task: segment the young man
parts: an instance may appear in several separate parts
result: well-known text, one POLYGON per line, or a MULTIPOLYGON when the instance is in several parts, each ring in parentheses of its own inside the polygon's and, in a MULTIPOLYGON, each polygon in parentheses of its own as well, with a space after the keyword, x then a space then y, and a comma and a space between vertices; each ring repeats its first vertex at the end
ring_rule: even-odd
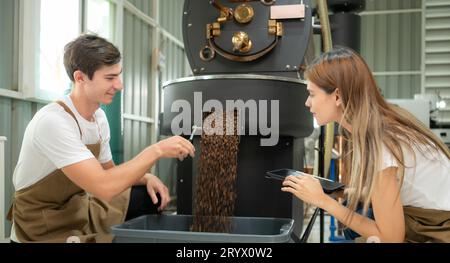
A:
POLYGON ((84 242, 110 242, 113 238, 109 230, 112 225, 119 224, 129 218, 152 211, 151 202, 140 201, 139 192, 129 190, 134 185, 145 185, 153 204, 158 204, 157 193, 160 197, 158 210, 163 210, 170 200, 167 188, 156 176, 145 173, 161 158, 178 158, 182 160, 189 155, 194 156, 195 149, 189 141, 179 136, 172 137, 145 148, 142 152, 131 160, 118 166, 113 163, 109 144, 110 134, 107 118, 100 105, 111 103, 115 94, 123 89, 121 78, 122 68, 120 64, 121 55, 117 48, 106 40, 95 35, 82 35, 65 47, 64 62, 67 73, 74 84, 74 88, 70 95, 58 102, 49 104, 36 113, 26 129, 18 162, 13 177, 13 183, 16 191, 11 214, 13 222, 11 237, 12 242, 63 242, 74 240, 84 242), (140 208, 136 201, 145 206, 140 208))

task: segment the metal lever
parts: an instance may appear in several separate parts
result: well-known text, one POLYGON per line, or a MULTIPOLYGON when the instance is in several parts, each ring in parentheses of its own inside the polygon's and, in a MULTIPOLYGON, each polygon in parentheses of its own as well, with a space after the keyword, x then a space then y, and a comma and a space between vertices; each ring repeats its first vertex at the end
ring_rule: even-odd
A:
POLYGON ((223 6, 223 5, 218 2, 218 0, 211 0, 210 2, 214 7, 220 11, 220 15, 218 19, 217 18, 217 22, 222 23, 226 22, 227 20, 231 20, 233 17, 233 11, 231 8, 223 6))
POLYGON ((243 53, 245 53, 251 50, 252 46, 252 42, 249 38, 248 34, 242 31, 241 31, 234 33, 234 34, 232 38, 233 50, 233 51, 237 51, 243 53))

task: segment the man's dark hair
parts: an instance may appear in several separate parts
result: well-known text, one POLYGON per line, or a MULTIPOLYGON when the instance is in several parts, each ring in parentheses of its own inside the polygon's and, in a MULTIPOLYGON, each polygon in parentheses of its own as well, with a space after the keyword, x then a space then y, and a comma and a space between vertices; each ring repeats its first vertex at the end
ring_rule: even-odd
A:
POLYGON ((117 64, 121 61, 121 56, 120 52, 112 43, 101 37, 89 34, 84 34, 66 45, 64 51, 64 65, 69 78, 74 82, 74 77, 73 75, 75 71, 79 70, 87 75, 92 81, 95 71, 104 66, 111 66, 117 64))

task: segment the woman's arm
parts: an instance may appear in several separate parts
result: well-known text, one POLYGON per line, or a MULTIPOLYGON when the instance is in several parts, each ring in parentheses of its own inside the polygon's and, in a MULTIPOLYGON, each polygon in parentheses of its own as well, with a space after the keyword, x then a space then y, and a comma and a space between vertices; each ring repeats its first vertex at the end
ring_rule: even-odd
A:
POLYGON ((325 210, 341 222, 365 238, 372 236, 377 236, 383 242, 403 242, 405 233, 403 209, 399 194, 399 185, 397 181, 396 174, 397 168, 391 167, 382 171, 375 182, 374 189, 371 201, 375 217, 375 221, 352 211, 340 204, 335 200, 324 193, 318 180, 312 177, 306 176, 289 176, 283 183, 283 191, 290 192, 306 202, 311 203, 325 210), (352 214, 351 218, 348 216, 350 211, 352 214))

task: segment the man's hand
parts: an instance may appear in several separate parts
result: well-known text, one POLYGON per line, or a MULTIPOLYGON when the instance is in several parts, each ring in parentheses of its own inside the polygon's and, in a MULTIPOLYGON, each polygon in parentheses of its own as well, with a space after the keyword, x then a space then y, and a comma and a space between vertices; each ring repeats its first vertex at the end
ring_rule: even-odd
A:
POLYGON ((159 153, 160 157, 165 158, 177 158, 181 161, 185 159, 189 155, 194 158, 195 153, 195 149, 192 143, 180 136, 174 136, 167 139, 162 140, 151 146, 159 153))
POLYGON ((152 174, 147 174, 145 175, 146 181, 146 185, 148 193, 150 196, 152 200, 155 205, 158 203, 158 199, 156 195, 158 192, 161 198, 161 203, 159 207, 158 206, 158 211, 162 211, 167 205, 170 201, 170 197, 168 189, 161 181, 159 178, 152 174))

